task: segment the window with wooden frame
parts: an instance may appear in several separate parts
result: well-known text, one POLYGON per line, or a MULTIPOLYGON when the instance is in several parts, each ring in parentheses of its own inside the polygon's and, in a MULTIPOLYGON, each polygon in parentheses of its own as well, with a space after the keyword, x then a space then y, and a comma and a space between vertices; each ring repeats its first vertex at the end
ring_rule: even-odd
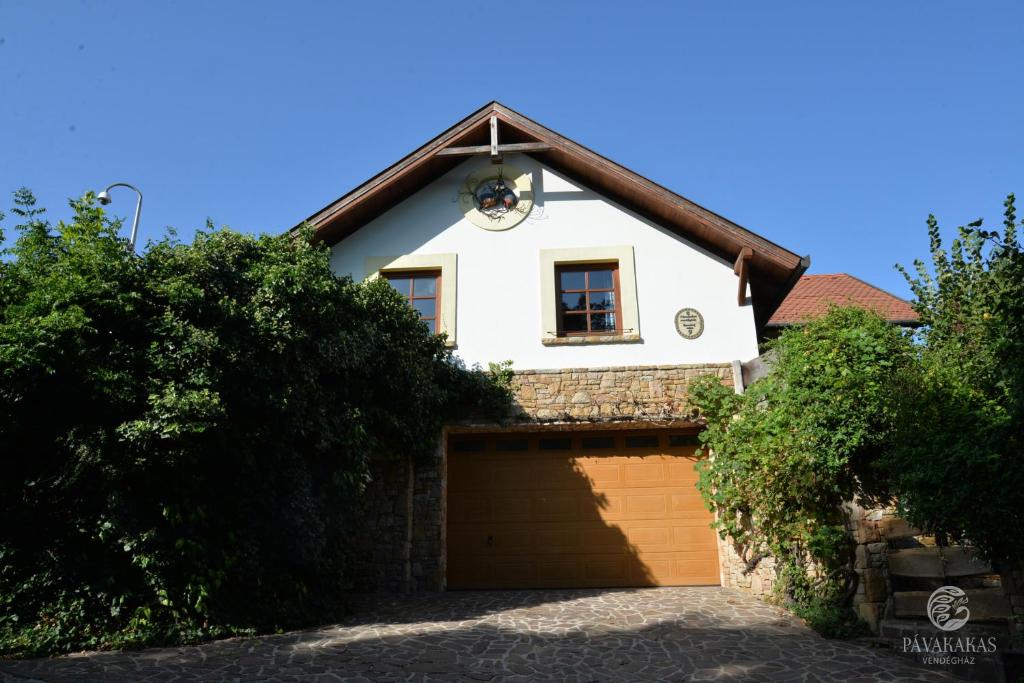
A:
POLYGON ((413 271, 411 272, 385 272, 381 273, 398 292, 408 299, 409 303, 420 315, 421 320, 426 324, 432 333, 437 333, 439 328, 438 318, 441 307, 441 271, 413 271))
POLYGON ((558 336, 580 336, 622 334, 622 319, 620 307, 619 269, 617 263, 600 263, 596 264, 574 264, 556 265, 555 273, 558 302, 558 336))

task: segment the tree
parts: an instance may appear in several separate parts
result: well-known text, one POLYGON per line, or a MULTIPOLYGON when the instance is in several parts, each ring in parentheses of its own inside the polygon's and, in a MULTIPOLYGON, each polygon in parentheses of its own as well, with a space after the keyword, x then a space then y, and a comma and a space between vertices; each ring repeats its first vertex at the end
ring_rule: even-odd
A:
POLYGON ((419 453, 436 439, 443 421, 471 410, 502 412, 509 392, 490 374, 463 368, 385 281, 360 285, 330 272, 327 247, 311 245, 311 234, 255 237, 209 226, 187 245, 166 237, 136 257, 91 196, 72 202, 74 219, 51 227, 26 190, 16 196, 19 238, 0 266, 0 519, 0 652, 45 653, 113 645, 170 642, 307 623, 333 613, 345 588, 346 537, 371 455, 419 453))
POLYGON ((914 262, 916 278, 899 266, 915 294, 914 306, 923 324, 919 337, 920 363, 916 390, 903 395, 899 438, 879 466, 907 519, 921 528, 977 545, 990 559, 1021 561, 1024 557, 1024 354, 1024 257, 1019 246, 1013 194, 1005 200, 1003 234, 982 230, 982 219, 961 227, 948 253, 943 247, 936 218, 928 216, 932 272, 920 260, 914 262))
POLYGON ((707 426, 700 438, 712 456, 701 464, 699 487, 709 508, 718 513, 715 524, 722 538, 731 537, 752 566, 763 556, 774 555, 780 568, 782 598, 821 631, 834 636, 851 632, 852 611, 847 608, 857 583, 853 567, 853 544, 846 530, 842 503, 874 493, 871 466, 890 441, 897 426, 891 407, 894 386, 913 359, 908 336, 873 313, 857 308, 833 308, 823 317, 787 330, 769 346, 774 356, 772 372, 738 395, 715 378, 704 378, 691 387, 691 397, 707 426))

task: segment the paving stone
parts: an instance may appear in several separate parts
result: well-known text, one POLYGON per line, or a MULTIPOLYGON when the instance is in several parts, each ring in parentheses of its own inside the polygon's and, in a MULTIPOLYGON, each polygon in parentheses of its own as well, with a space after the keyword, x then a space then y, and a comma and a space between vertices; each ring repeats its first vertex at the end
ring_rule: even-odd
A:
POLYGON ((175 681, 442 681, 746 681, 954 681, 949 674, 856 642, 824 640, 791 614, 737 591, 723 588, 653 588, 467 592, 355 596, 351 616, 339 624, 278 635, 221 640, 196 647, 120 652, 96 652, 51 659, 0 661, 0 681, 7 683, 122 680, 175 681))

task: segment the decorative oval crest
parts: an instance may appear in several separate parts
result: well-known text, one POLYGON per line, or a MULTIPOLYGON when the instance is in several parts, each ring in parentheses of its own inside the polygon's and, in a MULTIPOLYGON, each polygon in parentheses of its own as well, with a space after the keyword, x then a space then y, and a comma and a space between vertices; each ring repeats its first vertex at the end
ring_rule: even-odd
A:
POLYGON ((460 206, 467 219, 479 227, 489 230, 502 231, 515 226, 528 216, 533 206, 532 184, 529 175, 514 167, 504 164, 481 169, 469 175, 459 193, 460 206))
POLYGON ((955 586, 942 586, 934 591, 929 598, 926 608, 928 617, 932 624, 943 631, 955 631, 966 625, 971 613, 967 607, 968 597, 962 588, 955 586))
POLYGON ((675 318, 675 325, 678 333, 685 339, 695 339, 701 336, 704 330, 704 320, 702 314, 694 308, 683 308, 676 313, 675 318))

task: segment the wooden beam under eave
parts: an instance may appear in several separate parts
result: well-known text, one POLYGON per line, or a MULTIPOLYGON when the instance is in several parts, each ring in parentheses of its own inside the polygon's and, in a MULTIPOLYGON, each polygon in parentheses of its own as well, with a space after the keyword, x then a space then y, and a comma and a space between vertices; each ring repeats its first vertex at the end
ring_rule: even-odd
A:
MULTIPOLYGON (((444 148, 436 152, 436 156, 465 156, 490 154, 491 150, 491 145, 479 145, 475 146, 468 146, 450 147, 444 148)), ((547 143, 537 142, 529 142, 527 143, 518 143, 500 144, 497 148, 499 155, 503 153, 522 152, 539 152, 551 150, 551 146, 547 143)))
POLYGON ((493 163, 500 163, 501 159, 501 155, 498 148, 499 147, 498 130, 498 117, 492 115, 490 118, 490 156, 493 163))
POLYGON ((743 247, 740 251, 734 264, 734 273, 739 276, 737 301, 739 306, 745 305, 746 301, 746 291, 748 282, 749 268, 748 262, 754 253, 750 247, 743 247))

